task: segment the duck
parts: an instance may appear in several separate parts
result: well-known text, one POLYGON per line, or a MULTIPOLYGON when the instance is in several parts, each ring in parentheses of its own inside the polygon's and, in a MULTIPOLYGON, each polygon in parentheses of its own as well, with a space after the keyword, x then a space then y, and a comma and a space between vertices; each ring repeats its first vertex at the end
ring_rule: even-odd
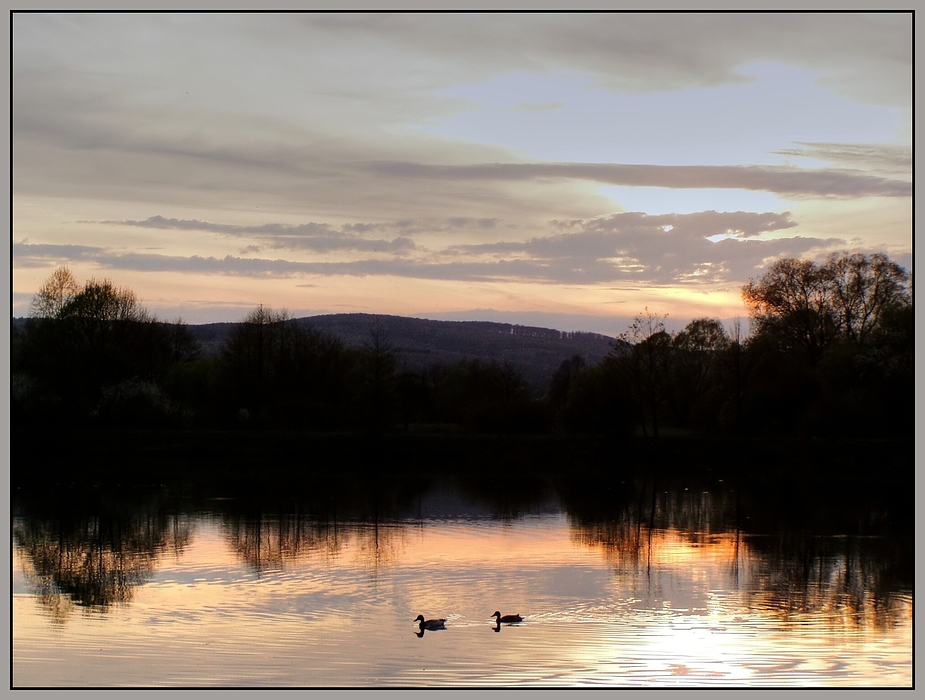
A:
POLYGON ((434 630, 445 629, 446 618, 425 620, 424 615, 418 615, 414 621, 419 623, 420 630, 434 630))
POLYGON ((514 623, 523 621, 523 617, 518 614, 508 615, 502 616, 498 610, 490 616, 496 618, 496 623, 514 623))

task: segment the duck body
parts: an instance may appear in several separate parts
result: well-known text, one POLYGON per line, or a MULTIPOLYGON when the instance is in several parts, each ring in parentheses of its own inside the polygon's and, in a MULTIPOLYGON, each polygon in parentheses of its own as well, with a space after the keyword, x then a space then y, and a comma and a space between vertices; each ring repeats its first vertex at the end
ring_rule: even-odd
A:
POLYGON ((498 624, 503 623, 511 623, 520 622, 524 619, 518 614, 506 615, 502 616, 498 610, 491 617, 495 617, 498 624))
POLYGON ((445 629, 446 618, 425 620, 424 615, 419 615, 414 621, 419 623, 420 630, 434 630, 445 629))

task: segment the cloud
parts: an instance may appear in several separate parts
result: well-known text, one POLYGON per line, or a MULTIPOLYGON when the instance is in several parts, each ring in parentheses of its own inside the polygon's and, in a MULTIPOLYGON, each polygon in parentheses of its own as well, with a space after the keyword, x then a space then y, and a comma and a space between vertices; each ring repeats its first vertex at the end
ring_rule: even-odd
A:
POLYGON ((911 183, 868 175, 860 171, 838 170, 810 170, 778 166, 674 166, 627 164, 571 163, 485 163, 469 165, 438 165, 410 162, 380 162, 369 164, 370 169, 382 176, 422 179, 471 180, 514 180, 573 179, 625 186, 709 189, 714 188, 756 190, 794 197, 821 197, 854 198, 868 196, 909 197, 912 193, 911 183))
MULTIPOLYGON (((407 236, 399 236, 390 240, 380 239, 368 239, 355 235, 353 231, 377 230, 385 227, 378 225, 351 224, 338 231, 327 225, 313 222, 297 225, 271 223, 253 226, 222 224, 193 219, 176 219, 155 215, 143 220, 102 221, 98 223, 157 229, 167 229, 212 232, 228 236, 257 238, 264 241, 272 248, 297 251, 306 250, 317 252, 350 251, 384 251, 399 254, 414 250, 415 246, 413 239, 407 236)), ((256 246, 250 246, 244 250, 255 252, 261 250, 256 246)))
MULTIPOLYGON (((436 220, 403 220, 395 222, 345 224, 338 228, 322 223, 311 222, 295 225, 276 223, 253 225, 224 224, 195 219, 178 219, 155 215, 143 220, 127 220, 83 221, 78 223, 95 223, 153 229, 210 232, 224 236, 256 238, 275 249, 306 250, 317 252, 354 251, 372 251, 404 254, 418 249, 411 234, 467 230, 482 231, 495 229, 501 221, 496 218, 452 217, 436 220), (372 232, 391 234, 391 239, 372 239, 357 235, 372 232)), ((259 252, 260 246, 251 245, 244 249, 248 252, 259 252)))
POLYGON ((862 100, 904 107, 911 105, 912 65, 912 13, 660 13, 619 13, 531 14, 507 13, 451 15, 327 15, 303 16, 300 23, 329 50, 359 42, 370 57, 406 60, 412 78, 425 82, 432 73, 447 75, 451 82, 472 82, 510 71, 547 72, 558 69, 592 74, 599 85, 618 91, 653 92, 749 81, 739 67, 756 59, 808 65, 836 89, 862 100), (425 56, 428 64, 418 65, 425 56))
MULTIPOLYGON (((870 239, 889 240, 894 249, 910 249, 912 13, 696 13, 232 14, 171 15, 19 13, 12 18, 12 185, 17 207, 12 258, 17 269, 80 261, 106 269, 171 271, 259 279, 337 275, 615 285, 734 284, 779 255, 813 255, 839 242, 813 230, 855 236, 863 197, 892 198, 872 204, 887 212, 870 239), (787 213, 708 212, 659 218, 626 212, 614 216, 607 186, 666 189, 658 210, 721 208, 744 190, 814 201, 779 204, 804 218, 799 228, 787 213), (506 121, 564 149, 541 156, 519 142, 476 132, 440 135, 433 127, 483 104, 464 99, 465 86, 473 86, 519 113, 506 121), (805 129, 803 91, 814 96, 819 85, 859 102, 891 107, 858 116, 859 105, 845 105, 844 128, 805 129), (601 92, 648 94, 634 123, 625 110, 600 115, 602 139, 569 118, 572 111, 595 114, 580 97, 601 92), (118 245, 149 245, 153 230, 183 231, 158 242, 183 238, 184 248, 128 251, 77 243, 105 241, 75 218, 111 223, 113 236, 134 227, 118 245), (768 82, 757 65, 774 65, 777 91, 764 102, 738 101, 737 109, 765 114, 764 124, 737 118, 722 95, 761 92, 768 82), (520 74, 568 82, 571 93, 490 91, 520 74), (596 148, 607 132, 631 136, 612 140, 613 153, 596 148), (781 157, 815 160, 802 167, 780 166, 781 157), (143 217, 186 211, 200 218, 143 217), (259 212, 277 212, 260 224, 249 224, 259 212), (696 144, 688 160, 680 157, 684 144, 696 144), (800 75, 800 86, 787 81, 788 70, 800 75), (909 147, 879 145, 892 137, 909 147), (636 128, 651 113, 648 133, 636 128), (742 90, 712 90, 737 83, 742 90)), ((727 208, 777 209, 768 195, 753 195, 727 208)), ((647 207, 644 189, 618 191, 622 207, 647 207)))
POLYGON ((599 283, 620 280, 651 284, 714 283, 746 278, 768 258, 783 254, 798 256, 816 248, 844 243, 840 240, 799 237, 758 240, 761 236, 794 228, 796 224, 788 213, 708 212, 684 215, 674 214, 652 216, 635 212, 623 213, 583 220, 550 222, 560 233, 533 238, 525 242, 501 242, 453 247, 448 252, 464 256, 523 257, 535 263, 537 277, 563 282, 599 283), (726 239, 714 243, 710 239, 721 235, 726 239))
POLYGON ((94 260, 106 253, 106 249, 100 247, 80 245, 34 244, 24 241, 14 242, 12 248, 12 254, 17 267, 46 267, 50 264, 60 264, 88 260, 94 260))
POLYGON ((911 147, 889 144, 861 144, 815 143, 795 142, 798 148, 782 149, 774 152, 780 155, 821 160, 838 164, 842 166, 883 173, 896 177, 911 178, 913 167, 913 153, 911 147))
MULTIPOLYGON (((207 206, 234 200, 348 212, 352 218, 434 216, 455 205, 464 216, 494 217, 542 207, 542 215, 583 204, 574 187, 538 195, 504 190, 491 199, 473 178, 426 182, 417 187, 372 176, 363 162, 502 163, 518 160, 508 149, 409 134, 407 127, 460 111, 460 100, 438 95, 446 86, 471 84, 516 72, 581 75, 610 90, 656 92, 751 81, 742 67, 757 60, 807 66, 823 78, 870 101, 911 108, 911 14, 807 14, 479 14, 456 15, 207 15, 185 18, 123 14, 74 16, 63 22, 54 15, 16 15, 13 22, 13 181, 15 194, 33 193, 207 206), (144 42, 134 39, 144 25, 144 42)), ((865 192, 909 195, 909 186, 844 173, 771 171, 646 171, 613 164, 611 173, 575 172, 582 164, 553 163, 548 176, 529 163, 536 175, 505 176, 508 182, 548 178, 560 182, 656 183, 664 187, 703 187, 710 178, 722 180, 716 187, 733 187, 740 175, 750 188, 800 196, 859 196, 865 192)))
MULTIPOLYGON (((586 219, 556 220, 549 223, 553 233, 523 241, 500 241, 478 244, 455 244, 416 255, 400 255, 402 244, 415 253, 413 242, 397 238, 390 243, 391 258, 312 262, 237 256, 182 256, 145 253, 128 253, 96 247, 14 244, 14 256, 25 265, 47 264, 51 258, 90 261, 105 268, 153 272, 175 272, 262 278, 288 278, 312 275, 381 276, 460 281, 513 281, 552 284, 593 284, 626 283, 637 285, 720 284, 748 279, 770 259, 782 256, 797 257, 846 244, 842 239, 824 239, 801 236, 772 237, 797 226, 788 213, 707 212, 650 216, 636 211, 586 219)), ((228 226, 151 216, 146 225, 193 227, 205 225, 227 234, 228 226)), ((287 227, 282 229, 319 233, 327 241, 328 228, 318 224, 287 227)), ((276 235, 279 224, 243 227, 276 235)))

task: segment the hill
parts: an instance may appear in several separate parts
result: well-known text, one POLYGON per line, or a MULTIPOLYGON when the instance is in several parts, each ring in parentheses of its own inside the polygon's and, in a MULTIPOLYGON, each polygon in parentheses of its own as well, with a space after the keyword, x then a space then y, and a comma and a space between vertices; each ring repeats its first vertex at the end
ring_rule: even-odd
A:
MULTIPOLYGON (((340 339, 347 347, 359 347, 369 342, 371 329, 378 327, 397 356, 399 371, 420 372, 435 364, 451 365, 463 359, 509 361, 515 365, 532 388, 542 390, 546 388, 552 375, 564 360, 579 354, 589 366, 600 362, 618 341, 600 334, 583 332, 565 332, 552 329, 493 322, 469 321, 439 321, 387 315, 359 314, 335 314, 298 318, 295 322, 340 339)), ((235 324, 231 322, 188 326, 207 352, 217 352, 235 324)))

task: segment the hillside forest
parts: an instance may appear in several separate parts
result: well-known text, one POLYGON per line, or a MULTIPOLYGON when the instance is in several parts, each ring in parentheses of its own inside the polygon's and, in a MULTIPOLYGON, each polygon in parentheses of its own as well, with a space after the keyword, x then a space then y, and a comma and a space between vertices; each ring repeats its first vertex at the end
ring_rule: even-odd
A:
POLYGON ((472 355, 412 369, 402 366, 388 333, 371 316, 365 340, 350 345, 334 335, 299 322, 285 312, 259 306, 228 330, 218 346, 206 351, 187 324, 152 318, 131 289, 93 278, 81 285, 66 266, 57 269, 34 295, 30 318, 13 321, 11 343, 11 420, 13 428, 47 429, 105 427, 307 431, 312 432, 447 432, 600 435, 611 437, 686 435, 907 438, 914 433, 914 328, 911 274, 883 254, 840 253, 820 262, 782 258, 740 290, 750 319, 727 329, 718 319, 698 318, 673 335, 665 330, 665 315, 643 310, 602 359, 577 354, 563 359, 540 386, 528 381, 515 361, 472 355))

